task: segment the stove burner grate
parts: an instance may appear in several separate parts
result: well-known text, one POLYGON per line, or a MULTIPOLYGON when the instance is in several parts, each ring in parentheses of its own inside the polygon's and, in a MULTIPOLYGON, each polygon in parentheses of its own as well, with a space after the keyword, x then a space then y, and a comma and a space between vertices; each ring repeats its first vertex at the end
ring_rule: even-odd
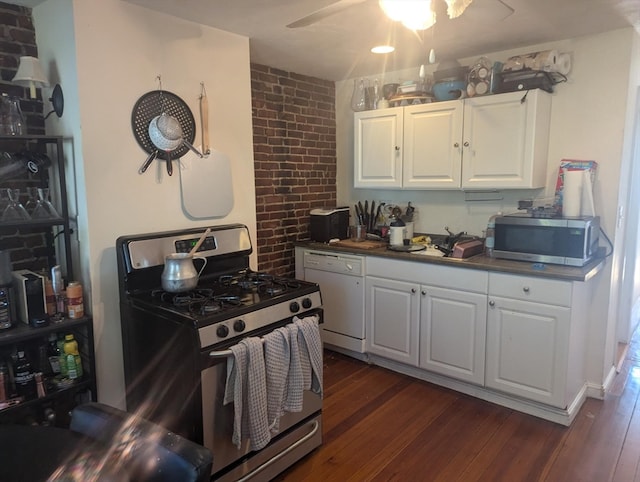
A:
POLYGON ((221 286, 237 286, 241 289, 247 291, 256 291, 260 293, 265 293, 271 296, 278 295, 288 291, 300 288, 301 284, 298 280, 285 278, 279 278, 267 273, 257 272, 251 270, 247 270, 237 274, 227 275, 223 275, 219 277, 218 282, 221 286))
POLYGON ((239 296, 227 294, 215 295, 213 289, 203 288, 198 288, 193 290, 181 293, 170 293, 163 290, 153 290, 152 297, 157 298, 178 308, 187 309, 190 313, 203 315, 215 313, 219 312, 228 307, 237 306, 241 305, 242 301, 239 296))

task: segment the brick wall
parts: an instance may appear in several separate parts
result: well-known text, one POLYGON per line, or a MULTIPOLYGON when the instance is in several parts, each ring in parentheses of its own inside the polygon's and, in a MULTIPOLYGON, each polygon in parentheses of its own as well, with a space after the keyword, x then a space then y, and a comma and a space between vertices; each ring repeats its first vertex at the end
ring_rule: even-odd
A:
POLYGON ((335 114, 335 86, 333 82, 288 72, 257 64, 251 64, 251 72, 257 223, 257 237, 258 269, 282 276, 295 276, 294 241, 309 238, 309 213, 312 208, 336 206, 336 137, 335 114))

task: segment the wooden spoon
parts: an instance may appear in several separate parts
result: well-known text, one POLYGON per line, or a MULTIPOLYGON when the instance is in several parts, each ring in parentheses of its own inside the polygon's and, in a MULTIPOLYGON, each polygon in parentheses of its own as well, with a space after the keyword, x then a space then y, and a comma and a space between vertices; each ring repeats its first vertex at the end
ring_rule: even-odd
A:
POLYGON ((194 255, 200 247, 204 241, 207 235, 211 232, 211 228, 207 228, 203 234, 201 236, 197 242, 193 247, 189 253, 189 255, 194 255))

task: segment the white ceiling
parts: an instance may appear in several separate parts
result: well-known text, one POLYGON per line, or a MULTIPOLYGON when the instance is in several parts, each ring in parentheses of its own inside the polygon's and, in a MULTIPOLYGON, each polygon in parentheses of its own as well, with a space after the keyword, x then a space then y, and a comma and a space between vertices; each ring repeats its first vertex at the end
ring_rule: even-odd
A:
MULTIPOLYGON (((185 19, 249 37, 251 61, 289 71, 330 80, 336 80, 414 67, 427 62, 428 50, 434 47, 437 59, 471 57, 492 52, 597 33, 633 25, 640 30, 640 0, 503 0, 474 0, 461 17, 451 20, 444 14, 439 15, 436 26, 417 35, 386 18, 375 0, 364 0, 306 27, 291 29, 287 25, 337 1, 330 0, 122 0, 185 19), (397 48, 393 54, 377 55, 370 53, 370 48, 380 43, 391 43, 397 48), (516 12, 504 18, 509 11, 503 4, 509 5, 516 12)), ((34 6, 45 0, 16 0, 10 3, 34 6)))

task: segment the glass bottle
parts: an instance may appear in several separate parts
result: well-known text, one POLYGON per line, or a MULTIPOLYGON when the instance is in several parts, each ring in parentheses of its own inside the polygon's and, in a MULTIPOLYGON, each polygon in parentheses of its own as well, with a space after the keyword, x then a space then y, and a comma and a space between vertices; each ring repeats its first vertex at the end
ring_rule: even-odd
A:
POLYGON ((68 373, 67 375, 69 379, 74 379, 81 378, 83 374, 82 360, 79 354, 77 342, 74 338, 73 334, 69 334, 65 336, 64 353, 66 357, 67 369, 68 373))
POLYGON ((31 364, 25 355, 24 351, 18 351, 17 355, 17 359, 14 365, 14 379, 17 395, 26 397, 24 399, 30 399, 35 398, 36 392, 36 388, 33 369, 31 364))
POLYGON ((353 111, 358 112, 366 110, 367 106, 366 97, 366 92, 365 88, 364 79, 355 79, 354 82, 354 87, 352 96, 351 101, 351 107, 353 111))
POLYGON ((54 375, 58 375, 61 373, 60 360, 60 351, 58 346, 56 334, 52 333, 49 337, 48 354, 50 366, 52 371, 54 375))
POLYGON ((25 134, 25 123, 23 114, 20 107, 20 101, 16 96, 11 96, 7 98, 8 105, 7 122, 6 124, 7 134, 19 136, 25 134))

